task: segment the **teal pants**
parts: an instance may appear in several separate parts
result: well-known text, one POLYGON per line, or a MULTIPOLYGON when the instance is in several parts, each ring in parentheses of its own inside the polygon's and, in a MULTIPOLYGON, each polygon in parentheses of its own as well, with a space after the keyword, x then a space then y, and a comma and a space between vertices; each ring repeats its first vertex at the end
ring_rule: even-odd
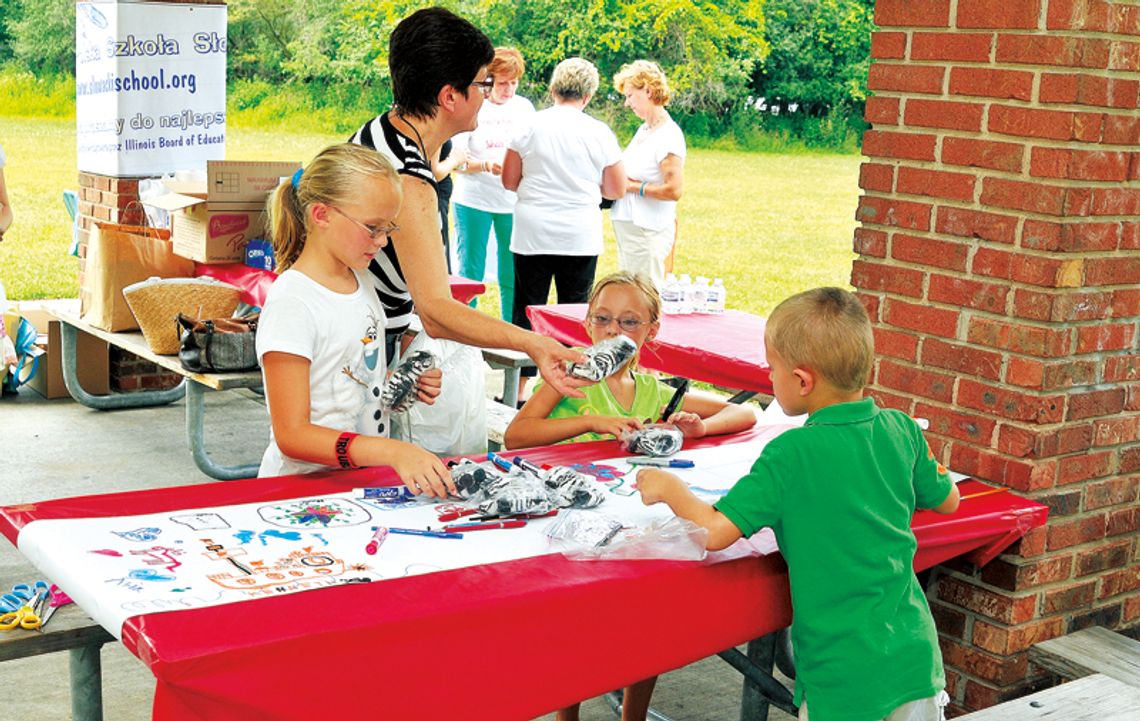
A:
MULTIPOLYGON (((513 256, 509 248, 513 225, 513 213, 493 213, 476 209, 459 204, 453 204, 457 233, 457 250, 460 276, 482 282, 485 274, 488 243, 493 225, 497 249, 497 272, 500 289, 502 319, 510 323, 512 316, 514 289, 514 267, 513 256)), ((473 299, 470 304, 473 308, 477 301, 473 299)))

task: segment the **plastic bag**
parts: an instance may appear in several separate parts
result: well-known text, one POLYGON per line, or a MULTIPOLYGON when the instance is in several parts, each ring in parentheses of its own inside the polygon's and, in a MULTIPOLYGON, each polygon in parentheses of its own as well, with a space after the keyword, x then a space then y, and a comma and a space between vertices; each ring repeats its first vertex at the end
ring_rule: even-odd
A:
POLYGON ((574 363, 568 364, 567 371, 570 376, 592 381, 600 381, 622 368, 637 351, 637 346, 631 339, 623 335, 618 335, 599 342, 582 351, 589 361, 581 364, 574 363))
POLYGON ((651 457, 663 457, 672 455, 681 450, 683 442, 683 434, 676 426, 669 424, 651 424, 635 430, 624 432, 620 439, 621 448, 625 451, 651 457))
POLYGON ((561 548, 563 555, 573 560, 679 560, 702 561, 707 555, 708 531, 693 522, 677 517, 651 522, 648 526, 625 528, 617 519, 591 511, 571 511, 563 514, 546 530, 546 535, 561 548))
POLYGON ((484 367, 479 349, 452 341, 431 338, 424 332, 419 332, 404 355, 419 350, 429 350, 439 357, 443 375, 441 392, 433 405, 417 403, 405 413, 392 416, 392 437, 410 442, 434 453, 445 456, 476 455, 485 453, 487 449, 486 400, 484 367))

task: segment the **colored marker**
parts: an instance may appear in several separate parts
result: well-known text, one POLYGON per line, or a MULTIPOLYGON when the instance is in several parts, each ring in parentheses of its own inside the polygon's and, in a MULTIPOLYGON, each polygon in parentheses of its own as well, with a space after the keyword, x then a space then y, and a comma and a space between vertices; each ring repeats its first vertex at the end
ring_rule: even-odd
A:
POLYGON ((466 531, 473 531, 499 529, 507 529, 525 527, 528 523, 524 520, 509 520, 505 521, 447 525, 443 529, 446 534, 451 534, 460 533, 466 531))
POLYGON ((387 528, 383 526, 377 526, 371 540, 369 542, 366 546, 365 551, 368 555, 375 555, 379 547, 385 540, 389 532, 387 528))
POLYGON ((671 459, 661 458, 635 457, 626 459, 630 465, 639 466, 647 466, 673 468, 693 468, 695 465, 693 461, 685 459, 671 459))
POLYGON ((435 538, 462 538, 461 534, 450 533, 441 531, 420 529, 391 527, 387 529, 391 534, 404 535, 423 536, 435 538))
POLYGON ((504 458, 493 452, 488 452, 487 457, 492 463, 504 471, 510 471, 512 468, 512 464, 504 458))
POLYGON ((528 471, 541 478, 544 475, 542 469, 533 463, 517 455, 513 460, 514 464, 523 469, 528 471))
POLYGON ((689 389, 690 381, 686 378, 682 378, 679 386, 675 389, 674 393, 664 408, 660 418, 660 422, 664 422, 677 411, 681 404, 684 396, 689 389))

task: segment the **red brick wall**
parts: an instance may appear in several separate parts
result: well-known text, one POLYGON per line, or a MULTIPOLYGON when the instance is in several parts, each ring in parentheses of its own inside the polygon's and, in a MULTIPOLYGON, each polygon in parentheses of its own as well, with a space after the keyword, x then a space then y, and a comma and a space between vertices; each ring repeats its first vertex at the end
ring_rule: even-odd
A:
POLYGON ((877 359, 871 392, 881 403, 931 420, 928 440, 948 467, 1008 487, 1051 506, 1050 522, 981 570, 961 562, 941 569, 933 607, 941 632, 950 692, 957 709, 986 707, 1048 681, 1027 663, 1026 649, 1036 642, 1093 624, 1140 631, 1140 257, 1140 4, 1133 0, 878 0, 866 116, 872 127, 866 132, 852 280, 875 323, 877 359))

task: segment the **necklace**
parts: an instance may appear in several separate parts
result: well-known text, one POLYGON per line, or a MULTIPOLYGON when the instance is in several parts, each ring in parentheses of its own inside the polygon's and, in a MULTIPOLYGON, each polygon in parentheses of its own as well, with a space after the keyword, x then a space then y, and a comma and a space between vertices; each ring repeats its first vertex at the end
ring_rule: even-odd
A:
POLYGON ((647 127, 650 131, 654 130, 661 125, 666 122, 669 117, 668 112, 663 111, 657 118, 647 122, 647 127))
POLYGON ((426 151, 426 147, 418 130, 403 114, 401 110, 397 106, 396 110, 396 114, 399 119, 410 128, 415 135, 418 147, 425 161, 430 163, 430 159, 426 151))

